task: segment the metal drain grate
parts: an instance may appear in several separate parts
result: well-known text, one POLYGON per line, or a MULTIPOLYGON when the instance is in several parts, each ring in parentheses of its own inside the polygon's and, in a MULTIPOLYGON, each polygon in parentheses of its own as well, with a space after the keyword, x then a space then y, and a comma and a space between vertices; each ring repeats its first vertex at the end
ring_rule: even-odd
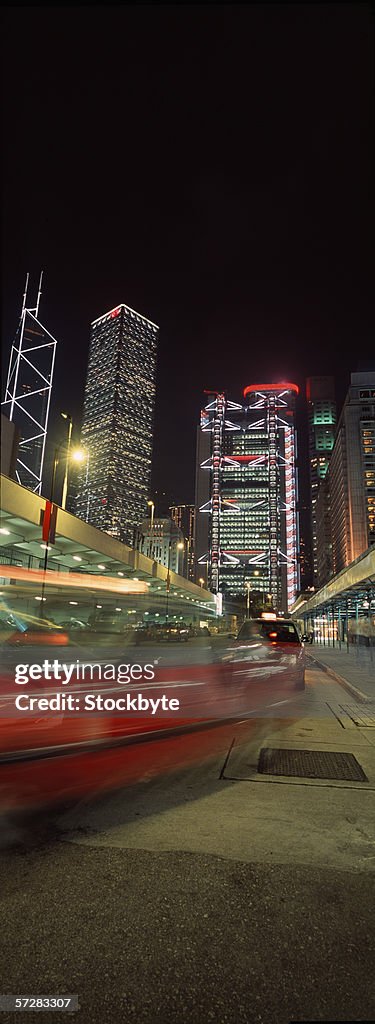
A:
POLYGON ((367 782, 368 780, 356 758, 351 753, 341 752, 281 749, 271 748, 261 748, 258 764, 258 773, 280 776, 288 776, 304 778, 327 779, 333 779, 345 781, 367 782))
POLYGON ((357 726, 371 728, 375 727, 375 706, 373 702, 365 707, 359 707, 356 705, 344 706, 342 705, 341 707, 357 726))

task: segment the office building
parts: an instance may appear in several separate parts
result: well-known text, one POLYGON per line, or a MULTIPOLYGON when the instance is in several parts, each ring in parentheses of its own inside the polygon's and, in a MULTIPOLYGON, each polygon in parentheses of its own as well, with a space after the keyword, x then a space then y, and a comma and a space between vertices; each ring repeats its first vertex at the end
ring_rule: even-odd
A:
POLYGON ((348 565, 375 543, 375 372, 357 372, 351 374, 351 382, 338 424, 335 442, 329 466, 330 511, 333 574, 337 573, 348 565))
POLYGON ((152 520, 148 518, 143 520, 139 529, 136 534, 135 547, 143 554, 179 575, 183 575, 184 556, 185 550, 184 536, 182 531, 170 517, 156 517, 152 520))
POLYGON ((332 536, 331 521, 331 507, 330 474, 329 469, 325 477, 320 481, 316 504, 316 587, 319 589, 325 585, 333 574, 332 536))
MULTIPOLYGON (((336 408, 334 378, 330 376, 318 376, 308 378, 306 384, 306 394, 308 410, 309 462, 312 543, 313 581, 315 586, 319 586, 318 577, 317 531, 317 506, 318 494, 321 482, 326 476, 334 443, 336 424, 336 408)), ((323 489, 323 495, 320 502, 320 510, 325 520, 328 512, 324 506, 324 495, 328 494, 327 489, 323 489)))
POLYGON ((209 587, 214 592, 230 599, 246 594, 247 589, 261 591, 265 601, 271 600, 276 611, 287 613, 299 589, 299 537, 297 504, 298 498, 296 460, 295 401, 298 390, 296 384, 282 383, 251 385, 245 388, 243 404, 230 401, 224 394, 212 393, 202 413, 197 449, 197 485, 196 562, 204 578, 207 573, 209 587))
POLYGON ((194 581, 195 577, 195 560, 194 547, 195 525, 195 505, 191 504, 184 504, 170 506, 170 515, 172 520, 179 528, 182 532, 184 538, 185 548, 183 575, 187 578, 194 581))
MULTIPOLYGON (((312 586, 312 555, 311 532, 311 520, 310 507, 299 502, 299 530, 300 534, 299 549, 300 579, 301 590, 304 591, 312 586)), ((301 491, 301 479, 299 474, 299 487, 301 491)))
POLYGON ((153 424, 158 326, 126 305, 121 304, 93 322, 91 326, 89 361, 85 395, 81 443, 86 455, 86 464, 81 476, 80 489, 76 501, 77 515, 119 540, 132 544, 135 530, 147 512, 147 500, 149 495, 153 436, 153 424))

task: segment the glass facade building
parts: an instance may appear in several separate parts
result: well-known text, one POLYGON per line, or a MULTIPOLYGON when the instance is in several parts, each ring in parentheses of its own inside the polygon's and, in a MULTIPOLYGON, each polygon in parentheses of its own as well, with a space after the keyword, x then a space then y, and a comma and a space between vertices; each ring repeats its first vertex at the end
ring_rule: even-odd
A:
POLYGON ((263 592, 265 601, 272 600, 274 610, 286 613, 294 601, 299 587, 299 566, 298 561, 299 539, 297 504, 296 435, 294 419, 295 384, 282 383, 248 386, 244 392, 244 405, 230 401, 222 394, 212 395, 201 415, 201 427, 198 447, 196 556, 199 564, 207 567, 210 589, 229 598, 244 595, 248 589, 263 592))
POLYGON ((324 576, 330 563, 329 543, 326 538, 325 544, 327 548, 323 559, 321 549, 318 556, 318 531, 321 535, 321 523, 327 519, 329 498, 329 487, 321 487, 322 482, 326 477, 330 459, 334 445, 336 426, 336 408, 334 378, 330 376, 308 377, 306 384, 306 394, 308 409, 309 457, 312 543, 313 569, 314 585, 320 587, 325 581, 324 576), (320 488, 319 513, 320 520, 318 524, 318 496, 320 488))
POLYGON ((92 322, 81 441, 86 458, 76 502, 76 515, 125 543, 133 544, 134 532, 147 512, 147 501, 149 494, 153 438, 153 426, 158 326, 123 304, 92 322))

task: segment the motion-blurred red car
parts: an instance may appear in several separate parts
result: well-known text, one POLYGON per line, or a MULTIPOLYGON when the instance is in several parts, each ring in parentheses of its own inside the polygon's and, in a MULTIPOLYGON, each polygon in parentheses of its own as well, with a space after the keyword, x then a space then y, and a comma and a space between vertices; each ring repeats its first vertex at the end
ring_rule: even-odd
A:
POLYGON ((24 630, 18 629, 9 634, 5 641, 7 645, 16 646, 27 646, 31 645, 48 646, 67 646, 71 643, 69 636, 65 629, 51 624, 47 626, 33 623, 28 625, 24 630))

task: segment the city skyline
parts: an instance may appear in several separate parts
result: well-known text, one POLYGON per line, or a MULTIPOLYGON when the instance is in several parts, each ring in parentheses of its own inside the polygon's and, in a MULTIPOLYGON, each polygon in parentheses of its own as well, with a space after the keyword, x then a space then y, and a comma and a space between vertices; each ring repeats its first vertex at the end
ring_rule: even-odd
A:
MULTIPOLYGON (((372 372, 375 367, 375 360, 371 358, 371 350, 369 346, 369 358, 350 358, 344 371, 342 366, 332 374, 326 374, 315 362, 316 374, 304 376, 298 369, 292 369, 290 376, 297 382, 299 391, 297 402, 297 420, 299 415, 301 421, 298 433, 307 454, 309 449, 308 432, 303 429, 302 425, 309 402, 304 393, 311 380, 332 379, 334 382, 338 420, 345 402, 352 372, 372 372)), ((58 380, 54 382, 56 394, 55 401, 51 403, 50 422, 46 446, 44 480, 48 481, 48 471, 52 466, 55 445, 62 442, 61 422, 59 409, 74 407, 75 413, 73 417, 76 443, 84 442, 84 422, 85 380, 87 376, 87 364, 82 379, 82 389, 74 402, 70 401, 71 389, 67 384, 62 391, 58 380)), ((162 491, 165 486, 165 479, 156 475, 155 464, 162 454, 159 444, 154 451, 151 469, 151 483, 148 489, 148 496, 156 499, 161 512, 166 515, 170 504, 192 503, 194 499, 195 489, 195 422, 190 425, 190 434, 191 444, 188 453, 188 465, 190 460, 191 464, 187 485, 181 489, 179 485, 162 491)), ((309 479, 307 473, 302 484, 302 499, 309 498, 309 479)), ((277 383, 277 374, 270 374, 264 378, 270 383, 277 383)), ((121 302, 115 309, 126 308, 132 310, 127 303, 121 302)), ((144 321, 153 324, 145 315, 135 313, 144 321)), ((194 396, 196 407, 200 406, 198 391, 194 396)), ((159 423, 157 415, 155 421, 155 430, 157 436, 159 423)), ((7 349, 5 344, 3 348, 3 356, 5 360, 7 349)), ((306 467, 304 463, 301 467, 303 475, 306 467)), ((90 324, 100 321, 103 317, 99 317, 90 324)), ((87 353, 88 364, 90 351, 88 346, 87 353)), ((44 489, 48 490, 48 485, 45 481, 44 489)), ((220 375, 221 381, 224 376, 224 370, 220 375)), ((64 346, 60 344, 58 352, 64 346)), ((324 371, 327 364, 323 363, 324 371)), ((184 478, 186 483, 186 472, 184 478)))
MULTIPOLYGON (((339 31, 334 9, 325 9, 322 34, 320 10, 296 5, 285 10, 266 7, 221 9, 207 17, 202 8, 149 10, 145 19, 141 8, 93 10, 90 22, 91 47, 87 47, 85 10, 66 10, 59 22, 61 47, 55 52, 48 45, 55 22, 53 12, 25 9, 20 21, 16 9, 5 13, 4 73, 12 85, 5 114, 5 137, 4 283, 3 324, 5 371, 16 328, 27 269, 36 288, 40 268, 45 269, 41 316, 59 342, 55 376, 55 407, 69 408, 78 434, 89 345, 89 323, 121 300, 160 325, 155 426, 159 438, 151 489, 168 492, 166 504, 194 498, 194 453, 189 442, 199 414, 201 391, 212 388, 239 394, 243 379, 293 379, 302 388, 305 378, 323 373, 336 376, 339 407, 358 362, 370 358, 373 332, 371 182, 372 56, 368 45, 370 21, 366 8, 349 5, 341 10, 339 31), (21 122, 25 149, 34 153, 34 119, 24 116, 26 82, 29 109, 38 110, 39 138, 44 139, 53 123, 57 131, 41 159, 14 160, 21 122), (13 38, 17 38, 19 74, 13 75, 13 38), (127 38, 127 61, 120 59, 123 35, 127 38), (100 61, 91 60, 96 43, 100 61)), ((51 449, 58 434, 57 416, 51 418, 51 449)))
POLYGON ((255 3, 4 6, 3 11, 3 254, 0 551, 0 791, 3 957, 2 1011, 76 1012, 78 1024, 275 1024, 373 1020, 371 954, 375 941, 369 882, 374 869, 375 717, 375 414, 374 191, 375 61, 373 8, 368 2, 255 3))

